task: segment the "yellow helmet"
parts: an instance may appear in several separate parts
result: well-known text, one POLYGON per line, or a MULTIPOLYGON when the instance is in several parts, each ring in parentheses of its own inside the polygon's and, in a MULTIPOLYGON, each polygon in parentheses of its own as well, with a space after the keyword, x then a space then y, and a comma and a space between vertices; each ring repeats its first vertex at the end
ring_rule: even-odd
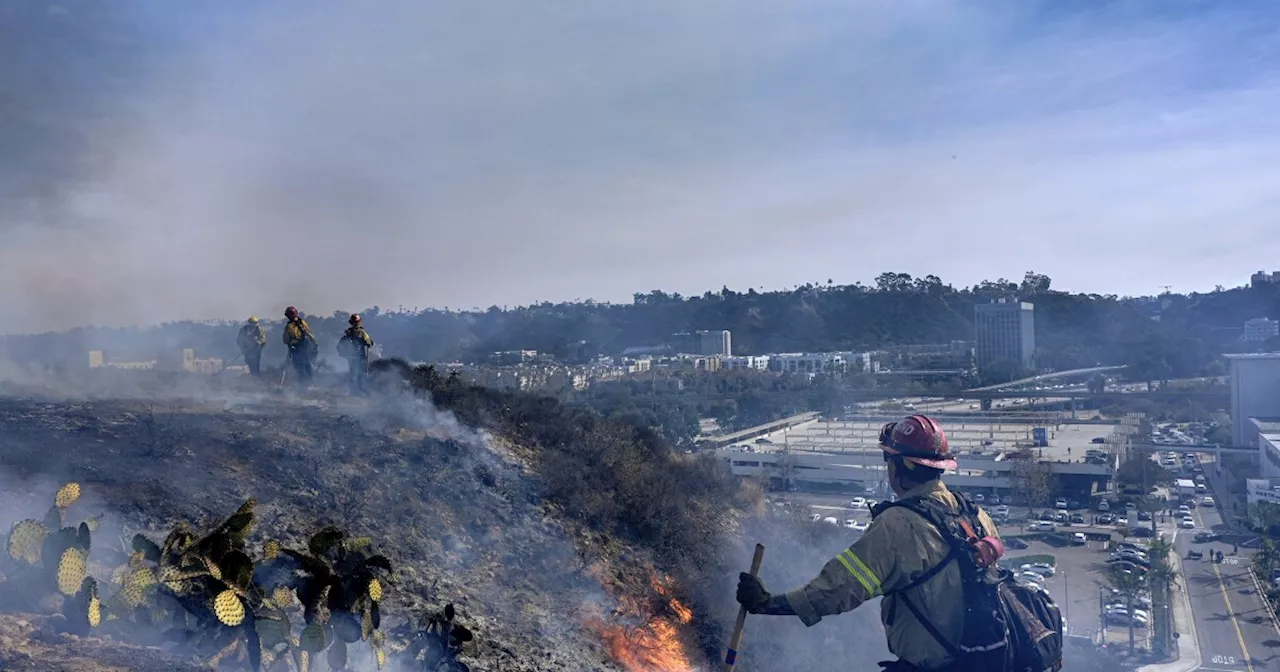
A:
POLYGON ((248 320, 249 325, 250 324, 258 324, 260 319, 255 316, 251 316, 248 320))

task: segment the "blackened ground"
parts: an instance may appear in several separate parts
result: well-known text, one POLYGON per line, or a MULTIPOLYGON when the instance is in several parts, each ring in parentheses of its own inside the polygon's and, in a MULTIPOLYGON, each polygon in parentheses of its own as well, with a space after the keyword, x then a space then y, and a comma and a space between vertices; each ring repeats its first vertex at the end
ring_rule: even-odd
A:
MULTIPOLYGON (((5 398, 0 401, 0 473, 5 480, 0 524, 7 530, 14 519, 42 516, 51 501, 51 483, 78 480, 86 493, 71 514, 84 518, 102 511, 127 535, 139 530, 158 539, 181 519, 207 527, 233 511, 246 497, 258 498, 259 524, 250 544, 272 537, 299 548, 321 524, 334 523, 354 535, 373 537, 377 549, 389 555, 397 570, 387 604, 387 625, 422 608, 452 602, 479 639, 468 657, 475 669, 522 671, 612 669, 596 637, 581 627, 576 615, 582 604, 602 599, 601 585, 584 573, 571 532, 546 513, 536 487, 502 440, 484 438, 411 399, 379 404, 336 402, 326 407, 256 401, 250 404, 105 401, 70 404, 5 398)), ((22 657, 35 643, 21 640, 22 627, 0 630, 0 669, 106 670, 111 656, 134 660, 108 646, 96 657, 88 640, 79 644, 82 655, 99 660, 98 667, 78 667, 68 652, 57 666, 23 668, 22 657)), ((113 532, 99 533, 90 561, 110 564, 113 532)))

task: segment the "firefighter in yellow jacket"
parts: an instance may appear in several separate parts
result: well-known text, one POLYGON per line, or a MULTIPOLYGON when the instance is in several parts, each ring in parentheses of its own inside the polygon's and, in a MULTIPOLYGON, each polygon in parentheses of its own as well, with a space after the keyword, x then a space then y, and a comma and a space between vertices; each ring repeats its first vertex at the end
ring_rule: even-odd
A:
POLYGON ((256 316, 251 316, 240 330, 237 336, 237 344, 243 355, 246 364, 251 375, 257 377, 260 373, 261 354, 267 343, 267 333, 256 316))
POLYGON ((288 349, 288 357, 296 372, 300 385, 307 385, 312 378, 314 370, 314 360, 318 350, 316 339, 312 334, 309 326, 294 306, 290 306, 285 310, 286 323, 283 333, 283 341, 288 349))
MULTIPOLYGON (((965 611, 961 571, 957 562, 949 562, 950 545, 934 525, 904 505, 879 509, 865 533, 851 546, 826 564, 817 577, 804 586, 781 595, 769 595, 760 579, 744 572, 740 576, 736 599, 752 613, 797 616, 809 627, 819 622, 823 617, 850 611, 869 600, 882 595, 881 614, 889 649, 900 660, 881 664, 889 670, 948 670, 955 658, 950 651, 961 640, 965 611), (947 638, 950 646, 937 640, 947 638)), ((950 510, 957 509, 957 499, 939 479, 945 470, 956 469, 945 434, 936 421, 920 414, 884 426, 880 439, 889 483, 900 502, 913 498, 930 498, 950 510)), ((985 535, 998 538, 994 521, 979 508, 977 518, 985 535)), ((1001 672, 1000 663, 990 666, 990 672, 1001 672)))
POLYGON ((338 351, 347 360, 349 369, 349 384, 350 392, 355 395, 365 394, 365 381, 368 371, 369 358, 374 342, 370 335, 363 329, 361 316, 357 314, 351 314, 349 318, 349 327, 337 344, 338 351))

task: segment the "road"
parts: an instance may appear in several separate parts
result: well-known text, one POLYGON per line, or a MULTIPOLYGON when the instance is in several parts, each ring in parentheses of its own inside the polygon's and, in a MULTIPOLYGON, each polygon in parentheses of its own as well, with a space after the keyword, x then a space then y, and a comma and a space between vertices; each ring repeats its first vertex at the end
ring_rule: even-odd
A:
MULTIPOLYGON (((1176 536, 1175 549, 1184 558, 1183 569, 1197 632, 1202 660, 1201 670, 1216 671, 1243 671, 1280 670, 1280 632, 1272 620, 1264 603, 1265 597, 1258 594, 1248 570, 1251 559, 1246 549, 1241 549, 1241 555, 1232 556, 1232 544, 1227 542, 1194 543, 1193 537, 1195 530, 1183 530, 1176 536), (1192 548, 1205 551, 1205 560, 1186 560, 1186 552, 1192 548), (1223 552, 1225 557, 1222 564, 1207 562, 1210 550, 1223 552)), ((1217 508, 1197 507, 1193 514, 1199 529, 1225 529, 1217 508)))

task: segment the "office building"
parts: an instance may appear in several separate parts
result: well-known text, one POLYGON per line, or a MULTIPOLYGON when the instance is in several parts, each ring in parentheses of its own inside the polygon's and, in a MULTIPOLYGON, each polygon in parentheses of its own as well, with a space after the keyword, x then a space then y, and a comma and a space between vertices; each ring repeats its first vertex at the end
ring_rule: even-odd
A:
MULTIPOLYGON (((1259 436, 1263 433, 1259 425, 1266 426, 1267 421, 1280 418, 1280 353, 1259 353, 1255 354, 1231 354, 1225 355, 1230 365, 1230 392, 1231 396, 1232 444, 1238 446, 1260 446, 1259 436)), ((1260 462, 1265 466, 1269 461, 1264 459, 1260 462)), ((1280 433, 1275 438, 1280 443, 1280 433)), ((1280 476, 1280 466, 1276 472, 1280 476)))
POLYGON ((1279 335, 1280 335, 1280 321, 1272 320, 1264 317, 1252 319, 1245 322, 1241 340, 1247 343, 1261 344, 1279 335))
POLYGON ((1280 284, 1280 271, 1273 271, 1269 273, 1265 271, 1259 271, 1251 275, 1251 286, 1257 288, 1267 286, 1273 284, 1280 284))
POLYGON ((1035 348, 1034 325, 1034 305, 1027 302, 1001 299, 988 304, 975 305, 975 360, 980 371, 993 361, 1010 360, 1029 370, 1033 368, 1033 356, 1035 348))
POLYGON ((707 356, 716 356, 727 357, 732 355, 731 334, 729 330, 701 330, 696 332, 699 344, 699 354, 707 356))

